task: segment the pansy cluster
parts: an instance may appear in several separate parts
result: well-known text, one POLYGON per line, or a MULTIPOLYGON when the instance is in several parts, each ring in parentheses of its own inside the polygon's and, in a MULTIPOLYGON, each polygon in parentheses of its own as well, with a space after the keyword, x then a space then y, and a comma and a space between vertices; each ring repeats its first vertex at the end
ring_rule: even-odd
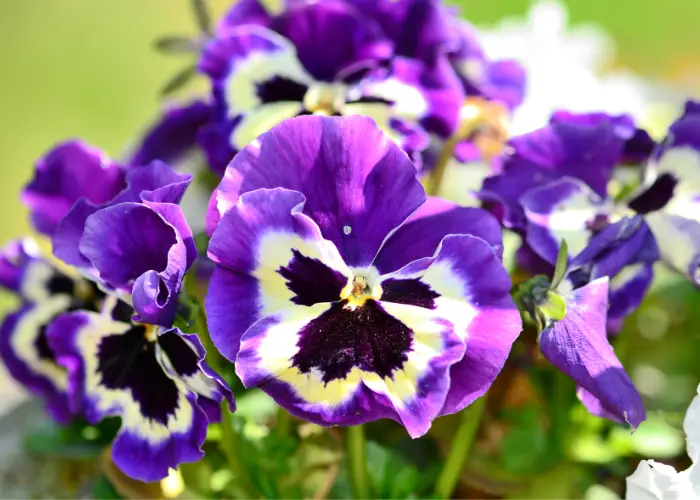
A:
POLYGON ((627 115, 555 113, 544 127, 518 137, 507 137, 508 114, 523 100, 524 74, 517 62, 488 60, 471 27, 438 0, 286 0, 273 8, 260 0, 239 0, 199 45, 199 71, 211 82, 211 95, 169 110, 120 161, 79 140, 63 141, 41 157, 21 197, 36 231, 51 241, 53 256, 42 256, 30 239, 13 242, 1 253, 0 284, 17 295, 21 306, 6 317, 0 329, 0 354, 11 375, 44 401, 49 414, 64 424, 79 415, 92 424, 111 416, 121 417, 121 428, 111 448, 114 463, 129 476, 146 481, 164 478, 170 468, 201 458, 208 425, 236 408, 228 382, 238 377, 246 388, 258 387, 294 416, 319 425, 354 426, 386 417, 397 421, 413 438, 423 436, 437 417, 459 412, 487 393, 524 328, 543 356, 577 383, 577 395, 590 413, 636 427, 646 418, 642 400, 612 346, 625 318, 640 305, 652 281, 654 264, 662 261, 700 286, 700 105, 692 101, 658 144, 627 115), (503 262, 503 228, 523 238, 516 257, 522 281, 514 287, 503 262), (190 307, 198 301, 206 318, 192 330, 190 307), (217 372, 207 364, 204 344, 216 349, 217 372))

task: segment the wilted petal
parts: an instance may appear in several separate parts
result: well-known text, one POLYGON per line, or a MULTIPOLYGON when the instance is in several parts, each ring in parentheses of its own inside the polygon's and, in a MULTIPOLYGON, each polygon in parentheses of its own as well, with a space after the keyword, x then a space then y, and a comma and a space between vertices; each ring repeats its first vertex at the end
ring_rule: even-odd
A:
POLYGON ((600 401, 600 407, 620 422, 626 422, 636 428, 646 417, 641 398, 617 357, 607 339, 606 328, 606 313, 608 301, 608 278, 601 278, 573 291, 566 296, 566 317, 560 321, 556 321, 541 333, 540 344, 542 352, 546 358, 576 382, 582 388, 600 401))

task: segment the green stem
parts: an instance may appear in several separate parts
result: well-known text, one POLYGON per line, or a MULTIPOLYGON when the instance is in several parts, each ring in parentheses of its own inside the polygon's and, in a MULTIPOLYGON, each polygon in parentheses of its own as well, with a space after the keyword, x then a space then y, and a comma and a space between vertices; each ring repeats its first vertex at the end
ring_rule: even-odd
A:
POLYGON ((439 477, 436 483, 434 497, 441 499, 449 499, 452 495, 460 477, 464 465, 468 457, 472 446, 475 440, 486 405, 486 395, 473 402, 472 405, 461 412, 461 420, 452 444, 449 454, 446 459, 439 477))
POLYGON ((205 310, 201 304, 196 319, 196 324, 198 336, 206 352, 206 362, 213 370, 220 374, 221 374, 225 361, 222 355, 217 350, 212 341, 208 330, 205 310))
POLYGON ((366 449, 366 443, 364 429, 362 425, 347 427, 347 436, 346 434, 350 477, 354 496, 357 499, 365 499, 369 498, 369 486, 367 470, 366 449))
POLYGON ((233 474, 240 490, 245 493, 245 498, 258 498, 256 491, 251 482, 248 474, 247 474, 238 454, 239 448, 239 438, 233 423, 227 401, 224 399, 221 404, 221 423, 222 435, 221 444, 230 470, 233 474))
POLYGON ((437 196, 440 190, 449 161, 452 157, 456 147, 461 138, 461 134, 456 133, 446 141, 440 153, 440 155, 434 168, 426 182, 426 193, 431 196, 437 196))
POLYGON ((292 424, 291 415, 284 409, 281 406, 278 410, 277 415, 276 426, 275 430, 279 438, 286 437, 290 435, 292 428, 292 424))

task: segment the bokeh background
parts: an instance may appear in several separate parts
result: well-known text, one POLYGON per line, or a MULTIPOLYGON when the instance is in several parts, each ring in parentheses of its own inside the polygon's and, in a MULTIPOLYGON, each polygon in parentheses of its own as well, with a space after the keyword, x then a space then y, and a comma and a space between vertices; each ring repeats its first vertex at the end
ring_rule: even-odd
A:
MULTIPOLYGON (((28 181, 34 160, 59 140, 78 136, 117 157, 157 115, 164 103, 157 96, 165 81, 191 60, 159 54, 153 48, 153 40, 167 34, 195 34, 195 28, 188 0, 0 0, 0 178, 0 240, 4 241, 27 233, 26 212, 19 202, 20 187, 28 181)), ((655 131, 661 131, 670 122, 683 96, 700 96, 700 31, 697 22, 700 12, 697 0, 569 0, 564 2, 569 18, 540 16, 538 21, 558 32, 540 42, 552 49, 565 45, 572 48, 571 58, 596 59, 595 73, 625 76, 650 87, 649 110, 643 110, 643 120, 655 131), (561 33, 570 28, 570 45, 561 43, 561 33)), ((662 275, 645 306, 628 321, 629 341, 621 347, 625 361, 632 360, 631 373, 644 395, 653 416, 658 409, 681 416, 700 379, 700 298, 689 286, 662 275)), ((463 15, 491 35, 496 28, 525 37, 535 21, 527 21, 531 0, 465 0, 457 2, 463 15)), ((677 431, 652 433, 650 455, 680 452, 684 446, 681 435, 665 413, 656 420, 677 431)), ((0 414, 17 400, 18 391, 0 370, 0 414)), ((581 84, 573 94, 582 100, 597 99, 591 84, 581 84)), ((221 14, 232 0, 209 0, 213 15, 221 14)), ((568 54, 555 51, 543 59, 570 60, 568 54)), ((12 304, 9 296, 0 295, 0 311, 12 304)), ((551 68, 552 76, 569 70, 557 63, 551 68)), ((596 450, 585 448, 581 453, 590 455, 596 450)), ((618 92, 629 94, 624 86, 618 92)))

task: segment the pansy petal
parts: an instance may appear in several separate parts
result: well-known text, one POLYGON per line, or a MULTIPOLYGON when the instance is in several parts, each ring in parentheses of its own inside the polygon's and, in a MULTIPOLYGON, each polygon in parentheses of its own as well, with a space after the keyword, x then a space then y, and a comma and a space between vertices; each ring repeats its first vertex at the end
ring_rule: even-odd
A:
POLYGON ((244 26, 234 30, 225 37, 213 40, 207 45, 200 62, 200 70, 207 74, 213 81, 215 98, 224 111, 226 118, 233 118, 239 114, 252 111, 265 102, 302 101, 308 86, 313 80, 298 60, 295 47, 291 42, 273 31, 254 26, 244 26))
POLYGON ((281 187, 301 192, 307 199, 304 210, 319 226, 324 237, 334 243, 349 266, 367 266, 372 262, 386 236, 414 212, 424 202, 425 194, 415 175, 415 168, 405 153, 384 135, 370 119, 362 117, 341 117, 303 116, 288 120, 263 135, 234 158, 212 200, 207 219, 208 231, 213 230, 224 211, 234 205, 241 194, 255 189, 281 187))
POLYGON ((33 178, 23 191, 22 201, 30 210, 33 224, 38 231, 50 236, 60 221, 69 211, 75 202, 82 198, 96 204, 104 203, 114 197, 124 186, 124 172, 121 167, 112 162, 105 153, 85 143, 74 140, 57 145, 37 162, 33 178))
POLYGON ((641 304, 653 281, 654 276, 653 265, 648 263, 636 263, 626 267, 612 278, 609 285, 609 299, 610 303, 607 320, 608 330, 612 333, 619 332, 622 328, 624 319, 638 308, 641 304))
POLYGON ((556 321, 541 333, 540 344, 542 352, 546 358, 571 378, 581 387, 599 400, 602 408, 620 422, 625 422, 636 428, 646 417, 641 398, 607 339, 606 328, 606 313, 608 301, 608 277, 596 280, 581 288, 573 291, 566 296, 566 317, 560 321, 556 321))
POLYGON ((180 378, 191 391, 197 395, 197 404, 206 412, 209 422, 217 422, 221 419, 220 410, 220 403, 225 397, 232 412, 236 409, 233 393, 225 381, 204 362, 206 352, 197 335, 193 334, 183 334, 178 329, 164 331, 158 337, 158 347, 157 354, 162 365, 176 377, 180 378))
POLYGON ((342 290, 352 275, 332 243, 322 238, 318 226, 303 214, 305 199, 301 193, 280 189, 268 190, 264 189, 244 194, 240 198, 237 205, 224 215, 210 242, 208 256, 219 265, 212 278, 206 304, 212 338, 220 351, 231 360, 235 359, 240 337, 249 326, 262 317, 283 309, 339 300, 342 290), (226 297, 242 297, 234 306, 226 297))
POLYGON ((158 159, 145 166, 129 169, 126 176, 127 187, 114 199, 110 201, 110 205, 128 202, 140 202, 146 200, 153 202, 176 204, 180 202, 193 177, 191 174, 177 173, 168 165, 158 159))
POLYGON ((379 61, 390 58, 392 50, 389 40, 385 39, 381 30, 378 26, 355 10, 350 3, 336 0, 329 0, 322 2, 296 2, 272 21, 272 28, 292 42, 297 49, 299 59, 315 79, 323 81, 332 81, 341 70, 365 61, 379 61))
MULTIPOLYGON (((26 279, 27 268, 35 261, 38 254, 38 248, 32 240, 28 239, 21 240, 13 240, 0 250, 0 286, 10 291, 21 294, 25 298, 36 300, 34 297, 27 297, 23 291, 23 283, 26 279)), ((43 298, 43 293, 39 296, 43 298)))
POLYGON ((626 500, 679 500, 697 498, 696 492, 693 490, 693 486, 683 474, 676 471, 672 466, 652 460, 642 460, 633 474, 626 478, 626 500))
POLYGON ((70 407, 67 393, 68 389, 68 376, 65 369, 56 362, 56 357, 48 342, 46 332, 47 327, 57 315, 67 310, 70 305, 70 298, 62 295, 45 300, 42 304, 27 305, 7 316, 0 327, 0 357, 11 376, 30 391, 44 400, 49 414, 56 420, 62 423, 68 423, 74 414, 70 407))
POLYGON ((688 219, 678 215, 668 214, 661 212, 653 212, 645 216, 645 220, 655 237, 658 245, 662 260, 674 270, 686 276, 695 284, 700 286, 700 222, 688 219))
POLYGON ((543 258, 553 264, 556 260, 559 247, 564 238, 567 243, 571 255, 576 255, 585 249, 591 235, 591 228, 598 214, 603 214, 609 209, 599 197, 583 182, 568 177, 528 191, 520 199, 528 223, 526 237, 527 244, 543 258))
POLYGON ((353 4, 362 12, 377 20, 383 30, 391 39, 394 43, 397 55, 432 63, 438 55, 446 51, 455 40, 458 32, 454 22, 454 14, 439 1, 431 0, 407 0, 398 2, 390 0, 354 0, 353 4))
POLYGON ((280 9, 285 6, 287 0, 273 0, 273 2, 257 0, 239 0, 231 5, 218 23, 216 31, 219 36, 224 36, 231 30, 245 24, 268 26, 271 21, 271 17, 273 13, 268 10, 269 5, 279 6, 280 9))
POLYGON ((424 434, 440 410, 449 386, 448 368, 463 355, 463 343, 454 333, 449 322, 442 322, 428 309, 409 305, 375 303, 371 301, 360 310, 348 310, 341 304, 318 304, 297 312, 282 313, 273 319, 267 318, 257 323, 245 334, 237 361, 237 372, 247 387, 256 385, 269 392, 292 413, 322 425, 357 423, 383 417, 391 417, 402 423, 414 438, 424 434), (372 328, 382 328, 384 340, 376 338, 372 328), (373 405, 389 407, 378 414, 371 409, 373 405), (321 342, 324 332, 337 334, 321 342), (346 332, 354 332, 352 337, 347 337, 346 332), (394 353, 385 352, 388 348, 393 349, 394 353))
POLYGON ((98 206, 92 204, 86 200, 80 199, 72 208, 57 226, 52 239, 53 253, 56 257, 69 265, 80 268, 89 266, 90 262, 81 252, 79 247, 87 219, 99 210, 98 206))
MULTIPOLYGON (((444 238, 433 258, 415 262, 389 276, 405 277, 417 270, 416 277, 438 296, 435 300, 437 316, 449 321, 454 325, 456 333, 466 344, 466 351, 463 358, 450 368, 450 388, 440 414, 451 414, 465 407, 484 394, 504 365, 512 345, 522 329, 520 315, 510 296, 511 282, 497 255, 491 246, 478 237, 466 235, 451 235, 444 238)), ((383 284, 385 291, 384 300, 389 300, 386 296, 386 280, 383 284)))
POLYGON ((80 243, 81 253, 87 257, 98 270, 102 279, 114 287, 129 288, 138 277, 150 270, 162 270, 166 268, 168 260, 168 252, 171 246, 175 245, 177 240, 174 228, 168 224, 155 212, 148 207, 137 203, 124 203, 104 209, 89 217, 86 223, 84 235, 80 243))
POLYGON ((165 111, 163 115, 144 135, 129 155, 128 164, 134 166, 144 166, 156 160, 168 163, 180 161, 185 154, 196 144, 199 130, 213 120, 214 111, 211 105, 197 100, 187 105, 173 107, 165 111))
POLYGON ((60 361, 70 369, 72 378, 81 384, 84 413, 89 422, 96 423, 106 416, 120 416, 123 422, 112 448, 114 463, 129 476, 145 481, 155 481, 167 476, 169 468, 176 468, 180 463, 195 461, 203 456, 201 449, 206 433, 207 417, 196 403, 196 397, 181 380, 170 376, 156 358, 156 343, 148 339, 146 326, 115 322, 111 318, 94 313, 77 312, 61 316, 59 324, 54 325, 49 334, 60 361))
POLYGON ((303 111, 303 106, 301 102, 280 101, 263 104, 245 114, 237 123, 233 129, 230 140, 232 147, 238 150, 242 149, 263 133, 285 120, 296 116, 303 111))
POLYGON ((425 203, 402 225, 392 234, 383 245, 373 264, 383 275, 392 272, 414 261, 434 254, 443 238, 451 234, 467 234, 479 237, 490 244, 500 259, 503 251, 502 232, 496 219, 481 209, 463 207, 437 197, 429 197, 425 203))

